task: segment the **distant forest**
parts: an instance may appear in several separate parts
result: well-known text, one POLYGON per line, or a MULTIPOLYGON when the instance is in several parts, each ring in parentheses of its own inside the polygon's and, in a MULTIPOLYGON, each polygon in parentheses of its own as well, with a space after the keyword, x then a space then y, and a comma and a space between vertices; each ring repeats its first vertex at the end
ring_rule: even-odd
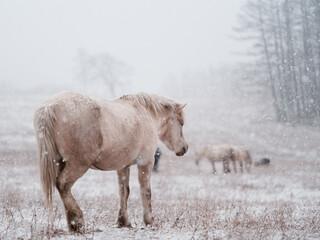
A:
POLYGON ((277 120, 282 122, 295 124, 316 125, 320 124, 320 0, 249 0, 243 9, 239 17, 240 26, 235 29, 239 38, 253 42, 254 47, 251 53, 259 58, 255 65, 263 75, 272 97, 277 120))

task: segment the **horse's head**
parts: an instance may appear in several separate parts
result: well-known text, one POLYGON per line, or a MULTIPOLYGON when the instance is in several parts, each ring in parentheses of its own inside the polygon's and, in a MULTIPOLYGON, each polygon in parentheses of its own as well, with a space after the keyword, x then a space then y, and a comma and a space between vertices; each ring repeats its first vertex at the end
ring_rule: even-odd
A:
POLYGON ((171 151, 175 152, 177 156, 181 156, 185 154, 188 149, 188 145, 185 140, 183 134, 182 128, 184 123, 184 118, 183 109, 186 105, 179 104, 175 100, 160 96, 155 94, 140 93, 133 95, 125 95, 121 97, 121 99, 133 102, 133 103, 144 107, 151 112, 153 116, 157 119, 158 135, 160 139, 171 151))
POLYGON ((161 141, 172 151, 175 152, 177 156, 182 156, 186 153, 188 149, 188 145, 185 140, 184 138, 183 131, 184 119, 183 108, 184 108, 186 104, 184 105, 178 104, 174 111, 168 111, 168 115, 162 119, 159 136, 161 141))

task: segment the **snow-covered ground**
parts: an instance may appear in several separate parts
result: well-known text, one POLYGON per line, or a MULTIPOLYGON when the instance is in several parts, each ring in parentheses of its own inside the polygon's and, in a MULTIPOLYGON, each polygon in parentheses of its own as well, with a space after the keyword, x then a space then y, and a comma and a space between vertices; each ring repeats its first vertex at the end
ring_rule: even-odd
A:
POLYGON ((40 190, 39 173, 36 156, 32 119, 35 108, 52 93, 33 94, 1 92, 0 101, 0 239, 39 239, 43 238, 60 239, 203 239, 320 239, 320 129, 315 127, 293 126, 284 126, 273 121, 270 105, 257 102, 255 98, 244 98, 215 94, 198 97, 183 95, 179 100, 187 102, 185 132, 190 149, 183 158, 176 157, 160 145, 164 153, 161 159, 159 173, 152 175, 152 204, 155 223, 153 227, 144 227, 142 219, 142 205, 140 198, 136 167, 132 166, 130 185, 131 189, 128 208, 130 218, 134 226, 132 229, 116 229, 116 223, 119 203, 116 173, 90 170, 74 185, 73 192, 84 213, 86 224, 84 235, 73 235, 68 233, 63 207, 58 194, 54 195, 53 224, 48 227, 48 215, 44 207, 44 197, 40 190), (251 172, 223 174, 221 166, 217 164, 217 174, 213 175, 208 161, 202 161, 198 168, 194 163, 194 152, 205 145, 226 142, 242 145, 249 149, 253 158, 269 157, 272 164, 268 167, 252 167, 251 172))

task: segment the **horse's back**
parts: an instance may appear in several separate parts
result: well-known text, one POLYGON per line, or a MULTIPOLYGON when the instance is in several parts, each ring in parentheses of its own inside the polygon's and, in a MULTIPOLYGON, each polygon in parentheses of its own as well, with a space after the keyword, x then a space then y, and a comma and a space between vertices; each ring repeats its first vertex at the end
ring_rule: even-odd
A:
MULTIPOLYGON (((62 157, 67 158, 69 154, 73 157, 85 158, 84 161, 96 165, 97 168, 105 170, 115 170, 120 169, 125 165, 131 164, 136 157, 141 154, 141 149, 145 146, 156 149, 157 139, 157 133, 151 115, 141 108, 132 105, 130 102, 120 99, 112 101, 91 97, 79 93, 71 92, 62 92, 46 100, 40 108, 50 108, 55 112, 56 118, 54 129, 54 134, 57 147, 62 157), (98 158, 105 160, 95 162, 98 158)), ((153 157, 154 151, 150 151, 153 157)))
POLYGON ((232 146, 233 150, 234 158, 236 160, 244 160, 251 161, 251 157, 249 151, 243 148, 244 147, 236 146, 232 146))
POLYGON ((213 145, 210 147, 211 151, 215 153, 215 155, 217 158, 230 157, 232 154, 232 149, 230 144, 221 144, 219 145, 213 145))

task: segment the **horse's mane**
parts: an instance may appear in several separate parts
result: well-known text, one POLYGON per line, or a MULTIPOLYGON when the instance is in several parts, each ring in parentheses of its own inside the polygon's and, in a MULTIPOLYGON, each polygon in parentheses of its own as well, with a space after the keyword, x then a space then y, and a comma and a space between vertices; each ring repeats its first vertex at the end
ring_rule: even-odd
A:
POLYGON ((130 94, 121 96, 120 99, 121 99, 133 102, 134 104, 138 104, 143 106, 157 115, 167 110, 171 111, 178 114, 180 113, 182 119, 180 120, 183 120, 182 105, 175 101, 175 100, 161 96, 154 94, 150 94, 142 92, 143 93, 134 94, 130 94))

